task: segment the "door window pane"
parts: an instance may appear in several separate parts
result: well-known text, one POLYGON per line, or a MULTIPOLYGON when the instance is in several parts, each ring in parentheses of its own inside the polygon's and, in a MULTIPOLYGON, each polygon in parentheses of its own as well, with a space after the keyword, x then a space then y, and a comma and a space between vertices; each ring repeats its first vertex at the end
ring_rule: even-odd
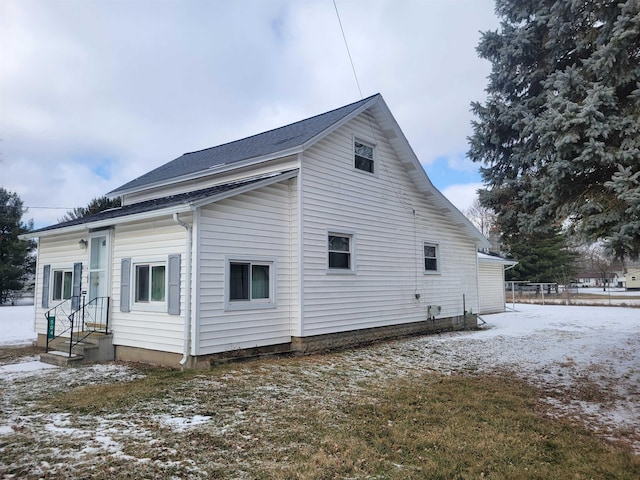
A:
POLYGON ((90 269, 102 269, 106 268, 107 260, 106 236, 102 236, 98 237, 93 237, 90 239, 91 243, 90 252, 90 269))

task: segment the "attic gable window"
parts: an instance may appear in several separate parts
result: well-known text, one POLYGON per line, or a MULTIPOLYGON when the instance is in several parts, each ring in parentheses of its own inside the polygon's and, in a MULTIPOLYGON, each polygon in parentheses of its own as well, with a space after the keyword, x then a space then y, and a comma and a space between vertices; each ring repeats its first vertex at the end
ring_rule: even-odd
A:
POLYGON ((375 171, 374 164, 374 146, 361 142, 357 140, 354 140, 354 167, 359 170, 374 174, 375 171))

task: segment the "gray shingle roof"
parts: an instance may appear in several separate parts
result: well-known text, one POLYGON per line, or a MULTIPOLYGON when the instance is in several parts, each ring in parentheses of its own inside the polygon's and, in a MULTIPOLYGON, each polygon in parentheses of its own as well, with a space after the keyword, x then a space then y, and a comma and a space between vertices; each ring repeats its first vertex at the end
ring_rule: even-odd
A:
POLYGON ((131 215, 149 212, 156 210, 187 204, 199 201, 255 183, 270 177, 274 178, 280 176, 290 173, 292 171, 286 171, 279 174, 265 174, 195 191, 163 197, 106 210, 95 214, 45 227, 29 232, 30 235, 63 228, 109 220, 131 215))
POLYGON ((117 188, 108 194, 115 196, 119 193, 166 181, 170 179, 206 171, 214 167, 231 164, 245 160, 272 154, 300 146, 326 130, 355 111, 370 100, 380 94, 377 94, 359 101, 325 113, 285 126, 232 142, 198 151, 187 153, 117 188))

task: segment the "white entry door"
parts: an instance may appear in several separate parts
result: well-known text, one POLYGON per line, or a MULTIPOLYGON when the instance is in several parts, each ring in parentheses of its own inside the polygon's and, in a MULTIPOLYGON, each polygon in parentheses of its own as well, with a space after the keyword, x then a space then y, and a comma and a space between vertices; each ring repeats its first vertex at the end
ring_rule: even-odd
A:
POLYGON ((109 296, 109 287, 108 254, 109 240, 108 235, 97 235, 90 237, 89 280, 89 301, 99 297, 105 297, 109 296))

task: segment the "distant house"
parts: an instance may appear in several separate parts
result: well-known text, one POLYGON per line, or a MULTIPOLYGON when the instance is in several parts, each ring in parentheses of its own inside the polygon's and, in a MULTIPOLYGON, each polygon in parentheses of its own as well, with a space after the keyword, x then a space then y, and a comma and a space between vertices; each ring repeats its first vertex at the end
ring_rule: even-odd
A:
POLYGON ((618 274, 612 271, 608 273, 604 277, 602 272, 589 271, 585 271, 577 274, 576 278, 570 283, 575 287, 593 287, 614 286, 618 286, 618 274))
POLYGON ((631 291, 636 290, 640 290, 640 268, 628 268, 627 273, 625 273, 626 290, 631 291))
POLYGON ((505 259, 497 255, 482 253, 478 253, 479 298, 479 314, 485 314, 496 313, 505 311, 506 302, 505 293, 505 270, 514 266, 519 262, 505 259))
POLYGON ((121 207, 31 232, 39 241, 36 286, 36 328, 40 345, 50 336, 61 336, 59 320, 75 319, 75 324, 107 332, 116 359, 146 361, 169 365, 203 366, 220 357, 278 351, 305 352, 361 343, 399 335, 476 326, 476 318, 464 311, 478 312, 480 303, 476 250, 489 244, 470 222, 433 186, 380 94, 332 111, 244 139, 184 155, 108 193, 123 200, 121 207))

